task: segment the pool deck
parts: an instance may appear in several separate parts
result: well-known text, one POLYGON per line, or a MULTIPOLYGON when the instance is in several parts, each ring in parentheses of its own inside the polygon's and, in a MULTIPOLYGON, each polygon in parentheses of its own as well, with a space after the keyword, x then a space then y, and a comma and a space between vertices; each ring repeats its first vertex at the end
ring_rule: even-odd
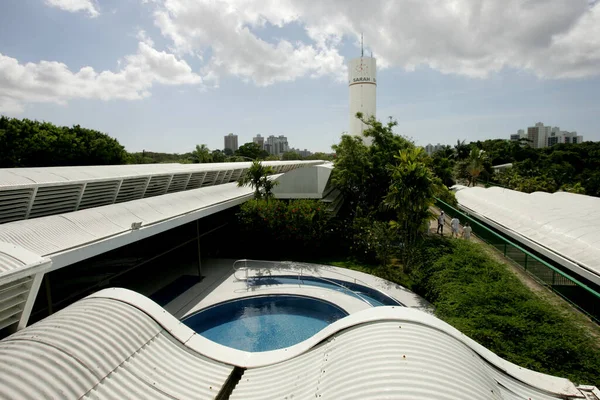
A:
MULTIPOLYGON (((199 310, 221 302, 233 299, 257 295, 280 294, 290 294, 320 298, 338 305, 350 314, 372 307, 367 303, 337 290, 300 284, 263 285, 257 286, 248 285, 245 279, 245 271, 237 271, 238 280, 234 275, 233 265, 236 260, 232 259, 210 259, 203 262, 202 269, 204 279, 166 305, 165 309, 179 319, 183 318, 199 310)), ((304 276, 311 276, 332 279, 361 284, 384 292, 409 308, 414 308, 432 314, 434 309, 427 301, 405 288, 401 286, 374 276, 360 272, 332 266, 313 264, 284 262, 270 265, 266 264, 259 269, 249 269, 249 276, 288 276, 300 273, 304 276)))

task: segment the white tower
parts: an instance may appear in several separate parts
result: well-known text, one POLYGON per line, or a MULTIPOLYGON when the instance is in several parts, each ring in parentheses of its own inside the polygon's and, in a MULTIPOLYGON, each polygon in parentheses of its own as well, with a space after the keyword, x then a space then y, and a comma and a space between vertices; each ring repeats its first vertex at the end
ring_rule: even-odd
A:
POLYGON ((361 58, 351 59, 349 63, 350 119, 350 126, 349 133, 363 138, 364 142, 369 146, 372 139, 363 137, 362 132, 368 127, 356 118, 356 113, 360 111, 365 119, 371 116, 376 117, 376 89, 377 85, 376 78, 376 59, 372 57, 364 57, 362 47, 362 37, 361 40, 361 58))

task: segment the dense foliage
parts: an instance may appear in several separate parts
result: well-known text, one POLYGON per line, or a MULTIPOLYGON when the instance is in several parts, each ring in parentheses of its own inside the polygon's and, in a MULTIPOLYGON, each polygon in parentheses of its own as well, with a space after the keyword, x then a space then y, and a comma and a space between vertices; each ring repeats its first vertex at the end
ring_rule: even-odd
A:
POLYGON ((467 143, 459 141, 455 147, 446 146, 432 155, 433 172, 449 187, 456 181, 469 185, 474 185, 480 182, 497 184, 512 189, 529 193, 536 191, 554 192, 560 190, 596 196, 600 196, 600 142, 585 142, 578 144, 560 144, 540 149, 535 149, 529 146, 527 140, 513 141, 496 139, 467 143), (499 165, 513 163, 513 167, 500 173, 493 173, 492 166, 499 165))
POLYGON ((494 177, 493 180, 504 186, 525 192, 542 191, 552 192, 558 190, 571 191, 576 193, 600 196, 600 142, 584 142, 579 144, 560 144, 546 148, 534 150, 530 157, 522 160, 514 160, 512 168, 494 177))
POLYGON ((434 305, 438 316, 498 355, 521 366, 542 372, 569 378, 576 383, 600 384, 600 348, 597 342, 584 331, 577 320, 541 298, 521 283, 518 278, 503 265, 494 260, 482 249, 482 245, 459 240, 449 240, 432 238, 423 243, 419 250, 418 262, 414 265, 410 276, 412 288, 434 305))
POLYGON ((309 253, 317 255, 326 250, 330 250, 331 240, 337 233, 337 228, 324 204, 316 200, 293 200, 289 201, 279 200, 254 199, 244 203, 241 207, 238 217, 240 226, 244 233, 245 245, 248 254, 263 254, 261 258, 270 258, 280 256, 284 258, 295 257, 309 253))
POLYGON ((21 120, 2 116, 0 120, 0 167, 4 168, 17 167, 37 167, 60 166, 125 164, 129 159, 128 154, 119 142, 105 134, 94 130, 82 128, 78 125, 71 127, 58 127, 50 123, 33 121, 26 119, 21 120))
POLYGON ((366 146, 361 138, 344 135, 340 143, 332 147, 336 152, 335 167, 332 173, 332 181, 344 194, 346 202, 342 211, 342 218, 346 218, 346 224, 351 230, 349 247, 355 257, 366 261, 377 259, 384 263, 388 262, 389 256, 386 245, 377 245, 388 241, 380 234, 384 231, 396 248, 402 248, 401 257, 405 262, 412 248, 423 237, 425 221, 431 216, 430 211, 435 196, 443 195, 452 199, 453 196, 435 175, 433 165, 423 151, 415 146, 411 141, 393 132, 396 122, 391 119, 385 124, 372 118, 364 119, 360 113, 356 115, 369 127, 364 132, 364 136, 371 139, 372 145, 366 146))

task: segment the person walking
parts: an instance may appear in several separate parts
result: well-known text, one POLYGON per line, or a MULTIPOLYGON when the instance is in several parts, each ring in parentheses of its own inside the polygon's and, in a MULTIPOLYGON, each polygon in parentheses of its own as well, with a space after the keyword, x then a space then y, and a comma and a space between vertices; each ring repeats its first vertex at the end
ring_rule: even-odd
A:
POLYGON ((460 222, 458 218, 457 217, 453 217, 451 220, 450 224, 451 228, 451 234, 452 238, 458 238, 459 236, 459 228, 460 222))
POLYGON ((441 211, 441 213, 438 217, 437 221, 438 221, 437 233, 441 234, 443 236, 444 218, 445 218, 444 213, 444 211, 441 211))
POLYGON ((464 227, 462 235, 465 240, 470 240, 472 229, 468 222, 466 222, 464 227))

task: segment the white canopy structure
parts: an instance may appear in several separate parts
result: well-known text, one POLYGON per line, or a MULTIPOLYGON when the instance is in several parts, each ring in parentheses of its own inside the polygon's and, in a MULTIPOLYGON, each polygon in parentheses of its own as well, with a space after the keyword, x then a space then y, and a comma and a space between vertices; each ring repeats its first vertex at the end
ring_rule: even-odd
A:
POLYGON ((475 187, 469 188, 457 187, 456 196, 460 208, 474 215, 522 243, 559 263, 579 275, 595 283, 600 285, 600 198, 563 192, 551 193, 537 192, 528 194, 512 190, 495 187, 487 188, 475 187))
MULTIPOLYGON (((167 194, 234 182, 238 179, 251 164, 249 161, 230 163, 185 164, 157 164, 36 168, 18 168, 0 169, 0 223, 52 215, 167 194)), ((318 161, 263 161, 264 165, 271 166, 276 174, 287 172, 297 168, 325 163, 318 161)))
POLYGON ((329 204, 330 211, 336 213, 342 205, 343 198, 341 192, 331 184, 331 176, 333 169, 333 163, 327 163, 325 164, 308 166, 304 168, 299 168, 277 177, 278 185, 274 187, 273 193, 276 198, 283 199, 318 199, 329 204))
POLYGON ((376 307, 356 313, 335 322, 309 339, 289 348, 268 352, 250 353, 219 345, 197 334, 147 298, 125 289, 105 289, 35 324, 0 341, 0 398, 37 399, 49 398, 72 399, 88 398, 99 399, 151 398, 156 399, 202 399, 225 398, 250 400, 255 399, 362 399, 385 398, 418 400, 441 399, 558 399, 593 398, 600 395, 594 387, 577 387, 568 380, 523 369, 500 358, 440 320, 424 312, 402 307, 376 307))

